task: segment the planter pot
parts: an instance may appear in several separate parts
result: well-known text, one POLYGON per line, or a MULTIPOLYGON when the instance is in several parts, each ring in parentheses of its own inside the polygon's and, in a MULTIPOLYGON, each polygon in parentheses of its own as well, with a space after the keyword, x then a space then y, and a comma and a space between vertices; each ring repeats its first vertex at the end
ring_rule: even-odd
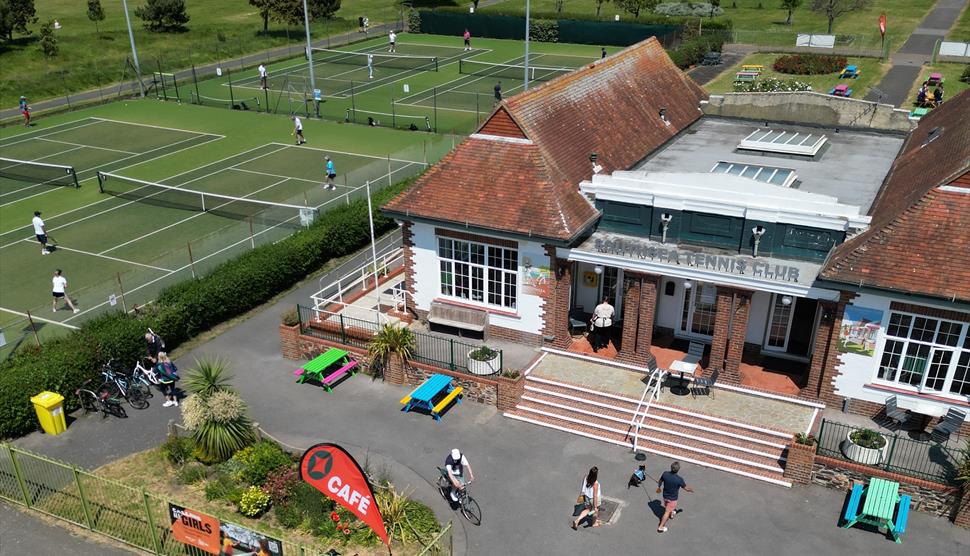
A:
POLYGON ((470 373, 481 376, 489 375, 497 373, 499 370, 497 360, 498 359, 497 355, 491 359, 486 361, 479 361, 471 358, 471 354, 474 350, 468 352, 468 357, 467 366, 470 373))
POLYGON ((850 435, 856 431, 850 431, 841 445, 841 451, 849 460, 868 465, 876 465, 882 463, 886 458, 886 453, 889 446, 889 440, 884 435, 880 435, 886 442, 882 448, 876 449, 865 448, 856 444, 850 439, 850 435))

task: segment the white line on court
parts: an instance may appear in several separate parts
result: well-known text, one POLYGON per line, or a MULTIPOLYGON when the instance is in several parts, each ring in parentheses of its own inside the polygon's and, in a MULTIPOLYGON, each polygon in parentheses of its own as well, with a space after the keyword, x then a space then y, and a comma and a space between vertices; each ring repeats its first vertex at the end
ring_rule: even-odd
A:
MULTIPOLYGON (((48 319, 31 314, 30 313, 29 318, 40 321, 46 323, 62 326, 74 330, 78 330, 79 327, 57 321, 48 319)), ((0 311, 5 312, 24 317, 28 317, 28 314, 14 310, 2 307, 0 307, 0 311)))
POLYGON ((36 130, 38 134, 42 131, 45 132, 39 135, 29 132, 13 136, 19 140, 17 140, 7 143, 0 141, 0 147, 7 147, 43 137, 92 125, 99 123, 101 123, 94 118, 85 118, 85 119, 69 122, 41 130, 36 130), (73 123, 83 121, 86 119, 96 120, 84 124, 66 128, 61 130, 53 131, 53 129, 73 123))
POLYGON ((281 178, 294 180, 307 182, 317 184, 321 184, 324 182, 321 180, 315 180, 303 178, 295 177, 290 177, 264 172, 240 168, 233 166, 228 168, 228 170, 232 170, 271 177, 281 178))
POLYGON ((56 249, 79 253, 85 255, 107 259, 123 263, 152 269, 165 272, 173 272, 169 269, 155 266, 105 255, 62 246, 58 244, 56 249))
POLYGON ((83 144, 53 139, 49 139, 44 137, 35 138, 42 141, 62 144, 108 151, 132 155, 142 154, 141 153, 110 148, 83 144))
MULTIPOLYGON (((290 145, 276 142, 272 142, 271 145, 278 145, 285 148, 297 148, 301 150, 312 150, 329 153, 334 153, 369 158, 380 160, 388 160, 388 157, 385 157, 340 151, 337 150, 308 147, 304 145, 298 146, 290 145)), ((401 162, 413 164, 425 165, 424 162, 390 158, 391 161, 401 162)))
MULTIPOLYGON (((47 181, 30 185, 4 193, 0 193, 0 198, 8 195, 17 194, 43 185, 57 178, 52 178, 52 180, 47 180, 47 181)), ((25 162, 35 162, 49 157, 56 156, 83 148, 79 146, 52 154, 37 158, 25 162)), ((4 169, 15 166, 16 164, 5 167, 4 169)), ((1 208, 7 205, 0 205, 1 208)), ((34 197, 32 195, 26 198, 34 197)), ((2 172, 1 168, 0 172, 2 172)))
POLYGON ((161 129, 186 133, 191 133, 204 136, 209 135, 214 135, 225 139, 224 135, 192 130, 168 127, 134 122, 130 122, 100 117, 94 117, 92 118, 104 122, 108 122, 128 125, 132 125, 157 129, 161 129))

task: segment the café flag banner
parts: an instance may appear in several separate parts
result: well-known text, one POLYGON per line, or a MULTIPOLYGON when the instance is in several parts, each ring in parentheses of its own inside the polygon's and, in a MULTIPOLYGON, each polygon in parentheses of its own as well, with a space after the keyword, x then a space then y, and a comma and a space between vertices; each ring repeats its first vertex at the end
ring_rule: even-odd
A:
POLYGON ((366 524, 389 546, 389 539, 379 510, 376 504, 371 487, 361 467, 349 453, 337 444, 321 443, 311 447, 303 454, 300 464, 300 471, 302 479, 350 511, 366 524))
POLYGON ((220 525, 218 519, 174 504, 169 503, 172 535, 176 540, 185 544, 196 547, 208 553, 216 555, 220 555, 220 525))

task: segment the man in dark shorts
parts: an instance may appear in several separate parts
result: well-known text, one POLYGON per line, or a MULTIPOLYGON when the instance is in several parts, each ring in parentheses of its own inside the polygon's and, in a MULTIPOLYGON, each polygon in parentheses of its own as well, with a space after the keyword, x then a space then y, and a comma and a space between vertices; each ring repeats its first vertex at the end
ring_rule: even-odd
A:
POLYGON ((502 98, 502 92, 501 81, 497 82, 494 88, 494 95, 496 102, 501 102, 502 98))
POLYGON ((50 253, 47 244, 48 238, 46 234, 45 222, 41 218, 41 211, 35 211, 32 223, 36 237, 42 248, 41 254, 45 255, 50 253))
POLYGON ((61 269, 56 269, 52 279, 52 290, 53 294, 52 305, 52 311, 57 312, 57 304, 59 300, 64 300, 74 313, 79 313, 79 309, 75 307, 67 293, 67 281, 64 276, 63 278, 61 269))
POLYGON ((693 489, 678 475, 680 468, 679 462, 674 462, 671 465, 670 471, 663 472, 658 483, 657 493, 663 492, 663 504, 665 510, 657 529, 657 533, 662 533, 667 531, 666 523, 683 510, 677 509, 679 489, 692 493, 693 489))
POLYGON ((601 59, 603 59, 607 57, 607 52, 605 48, 606 47, 601 47, 601 59))

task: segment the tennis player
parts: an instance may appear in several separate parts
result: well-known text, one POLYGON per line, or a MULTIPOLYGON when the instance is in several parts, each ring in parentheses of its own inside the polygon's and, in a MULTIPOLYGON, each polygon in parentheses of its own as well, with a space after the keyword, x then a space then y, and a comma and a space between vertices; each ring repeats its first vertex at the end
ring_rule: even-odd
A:
POLYGON ((66 291, 67 285, 67 279, 61 275, 61 270, 56 268, 52 281, 52 291, 53 295, 52 304, 53 313, 57 311, 57 303, 59 299, 65 300, 68 306, 72 309, 74 313, 79 313, 79 311, 73 304, 66 291))
POLYGON ((41 211, 35 211, 32 219, 32 223, 36 237, 42 248, 42 256, 50 253, 47 247, 47 243, 48 239, 46 233, 45 224, 41 217, 41 211))
POLYGON ((267 79, 268 75, 265 67, 261 62, 258 68, 259 77, 262 89, 267 89, 267 79))
POLYGON ((470 31, 466 28, 464 31, 463 35, 464 45, 464 51, 469 51, 471 50, 470 41, 471 36, 470 31))
POLYGON ((373 54, 368 53, 367 58, 367 67, 368 71, 369 79, 373 79, 373 54))
POLYGON ((496 102, 501 102, 502 98, 502 90, 501 83, 499 80, 494 87, 494 95, 496 102))
POLYGON ((29 128, 30 124, 30 112, 26 97, 22 95, 19 100, 19 108, 24 119, 24 126, 29 128))
POLYGON ((294 129, 293 134, 296 140, 296 145, 300 145, 306 142, 303 133, 302 122, 300 118, 294 115, 290 117, 294 124, 294 129))
POLYGON ((332 190, 336 190, 336 185, 335 187, 334 181, 336 177, 335 166, 333 161, 329 156, 325 156, 325 170, 327 182, 324 189, 332 190))
POLYGON ((396 53, 396 38, 397 36, 394 30, 391 30, 389 34, 389 53, 396 53))

